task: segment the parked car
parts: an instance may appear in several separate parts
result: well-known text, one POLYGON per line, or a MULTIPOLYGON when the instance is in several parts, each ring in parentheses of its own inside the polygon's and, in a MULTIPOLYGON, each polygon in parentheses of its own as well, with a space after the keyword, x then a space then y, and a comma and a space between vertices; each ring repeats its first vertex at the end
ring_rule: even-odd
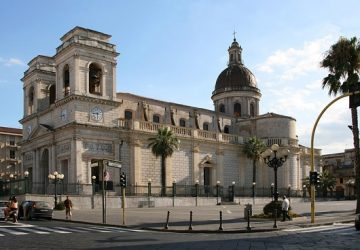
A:
POLYGON ((0 203, 0 219, 5 219, 4 213, 4 209, 8 208, 7 207, 7 205, 8 201, 1 200, 0 203))
POLYGON ((355 219, 355 226, 356 230, 360 230, 360 214, 356 214, 355 219))
POLYGON ((27 201, 23 201, 19 207, 19 218, 24 218, 22 219, 30 220, 34 218, 43 218, 51 220, 53 215, 53 207, 48 203, 44 201, 33 201, 29 200, 27 201))

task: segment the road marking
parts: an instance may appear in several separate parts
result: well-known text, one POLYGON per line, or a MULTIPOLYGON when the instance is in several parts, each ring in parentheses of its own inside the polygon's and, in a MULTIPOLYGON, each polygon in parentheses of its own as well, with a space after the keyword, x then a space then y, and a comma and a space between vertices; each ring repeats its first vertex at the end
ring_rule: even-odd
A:
MULTIPOLYGON (((101 232, 106 233, 111 232, 113 231, 105 230, 100 230, 103 228, 92 227, 88 227, 90 228, 83 228, 86 230, 90 231, 101 232)), ((75 228, 84 229, 81 227, 77 227, 75 228)))
POLYGON ((37 227, 38 229, 52 232, 64 234, 70 233, 72 233, 68 231, 58 230, 55 228, 38 227, 37 227))
POLYGON ((82 233, 88 232, 89 231, 74 228, 72 227, 67 228, 63 227, 53 227, 60 230, 66 230, 64 231, 68 230, 73 232, 77 232, 82 233))
POLYGON ((18 228, 23 231, 32 232, 38 234, 51 234, 48 232, 36 230, 35 228, 24 227, 20 227, 22 228, 18 228))
POLYGON ((347 230, 351 227, 353 227, 353 225, 341 224, 337 224, 333 225, 327 225, 314 227, 306 228, 299 228, 285 229, 282 231, 289 232, 295 232, 304 233, 317 232, 334 231, 343 230, 347 230))
POLYGON ((0 228, 0 231, 11 234, 16 235, 24 235, 29 234, 24 232, 19 232, 12 230, 8 228, 4 229, 6 228, 0 228))

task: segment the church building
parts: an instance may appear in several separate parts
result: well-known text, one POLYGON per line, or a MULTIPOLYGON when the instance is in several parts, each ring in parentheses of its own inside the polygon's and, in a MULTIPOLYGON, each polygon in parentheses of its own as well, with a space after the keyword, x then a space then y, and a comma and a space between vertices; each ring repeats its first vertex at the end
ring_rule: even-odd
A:
MULTIPOLYGON (((154 186, 160 186, 161 180, 160 158, 156 158, 148 147, 148 138, 156 136, 158 128, 165 126, 169 127, 181 142, 179 150, 167 159, 166 180, 169 187, 175 180, 178 185, 193 185, 198 182, 201 186, 230 186, 234 181, 237 188, 246 189, 252 188, 252 160, 247 158, 243 152, 244 142, 254 136, 264 141, 268 147, 275 143, 282 149, 288 149, 290 153, 285 163, 278 171, 278 184, 279 190, 290 187, 294 190, 302 190, 302 179, 309 174, 309 162, 299 144, 296 129, 296 120, 292 117, 271 113, 259 114, 261 92, 254 75, 244 64, 242 57, 242 50, 235 37, 228 49, 229 57, 228 65, 214 81, 215 85, 211 98, 215 108, 211 110, 139 96, 135 94, 116 92, 117 52, 115 45, 110 43, 110 35, 80 27, 75 27, 63 36, 54 56, 38 55, 28 63, 29 67, 23 76, 24 116, 20 121, 23 126, 22 157, 22 171, 28 171, 33 184, 33 192, 45 193, 50 181, 48 176, 55 171, 62 174, 65 192, 72 193, 78 185, 91 185, 93 178, 98 183, 102 181, 101 167, 93 163, 98 159, 106 159, 121 163, 121 168, 108 167, 106 176, 115 186, 111 189, 116 191, 116 186, 119 182, 120 171, 126 173, 128 187, 146 186, 150 179, 154 186)), ((257 164, 256 189, 269 188, 274 181, 274 171, 261 161, 257 164)))

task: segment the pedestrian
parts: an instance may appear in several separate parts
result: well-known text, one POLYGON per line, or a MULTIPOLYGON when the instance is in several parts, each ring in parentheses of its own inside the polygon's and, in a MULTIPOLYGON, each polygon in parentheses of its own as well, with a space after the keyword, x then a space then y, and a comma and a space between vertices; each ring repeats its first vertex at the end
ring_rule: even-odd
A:
POLYGON ((283 223, 285 221, 285 217, 286 219, 287 217, 290 222, 291 218, 288 213, 289 207, 290 207, 290 203, 286 196, 284 194, 283 198, 282 207, 283 220, 282 218, 283 223))
POLYGON ((69 220, 67 219, 71 220, 72 216, 72 201, 68 198, 70 197, 66 196, 66 200, 64 202, 66 213, 66 220, 69 220))

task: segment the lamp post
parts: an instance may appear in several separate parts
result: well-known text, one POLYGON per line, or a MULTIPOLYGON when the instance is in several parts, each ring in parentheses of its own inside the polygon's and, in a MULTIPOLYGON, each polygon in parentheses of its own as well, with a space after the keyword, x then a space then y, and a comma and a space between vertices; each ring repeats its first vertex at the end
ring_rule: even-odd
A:
POLYGON ((232 184, 232 202, 236 201, 235 200, 235 181, 233 181, 232 184))
POLYGON ((256 182, 253 182, 252 185, 252 192, 253 204, 255 204, 255 190, 256 182))
POLYGON ((306 196, 306 185, 303 185, 303 197, 305 200, 306 196))
POLYGON ((54 182, 54 186, 55 184, 54 188, 55 190, 54 195, 54 201, 55 199, 54 204, 56 208, 57 204, 57 182, 59 182, 64 179, 64 174, 59 173, 56 171, 54 171, 53 174, 49 174, 48 176, 49 180, 53 180, 54 182))
POLYGON ((24 173, 25 183, 25 195, 28 191, 28 185, 29 171, 25 171, 24 173))
POLYGON ((274 183, 271 183, 271 194, 270 194, 273 202, 274 200, 274 183))
POLYGON ((173 195, 172 193, 173 199, 173 208, 175 206, 175 202, 176 190, 176 179, 173 179, 172 191, 173 195))
POLYGON ((287 157, 290 152, 288 149, 283 149, 280 153, 279 149, 279 145, 277 144, 273 144, 270 149, 265 150, 261 155, 263 157, 264 161, 269 167, 274 169, 274 200, 278 202, 278 195, 279 197, 277 182, 277 171, 284 163, 287 159, 287 157))
POLYGON ((13 181, 14 175, 12 174, 9 175, 10 181, 10 197, 13 193, 12 184, 12 179, 13 181))
POLYGON ((196 180, 195 183, 195 192, 196 202, 196 206, 198 206, 198 202, 199 188, 199 180, 196 180))
POLYGON ((289 184, 288 187, 288 194, 287 195, 290 201, 291 189, 291 184, 289 184))
POLYGON ((220 181, 217 181, 216 184, 216 191, 217 201, 217 205, 219 205, 219 193, 220 181))
POLYGON ((152 181, 149 177, 148 182, 148 206, 150 209, 150 204, 151 190, 151 181, 152 181))
POLYGON ((93 176, 91 177, 92 181, 92 193, 94 196, 95 192, 96 178, 96 176, 93 176))

